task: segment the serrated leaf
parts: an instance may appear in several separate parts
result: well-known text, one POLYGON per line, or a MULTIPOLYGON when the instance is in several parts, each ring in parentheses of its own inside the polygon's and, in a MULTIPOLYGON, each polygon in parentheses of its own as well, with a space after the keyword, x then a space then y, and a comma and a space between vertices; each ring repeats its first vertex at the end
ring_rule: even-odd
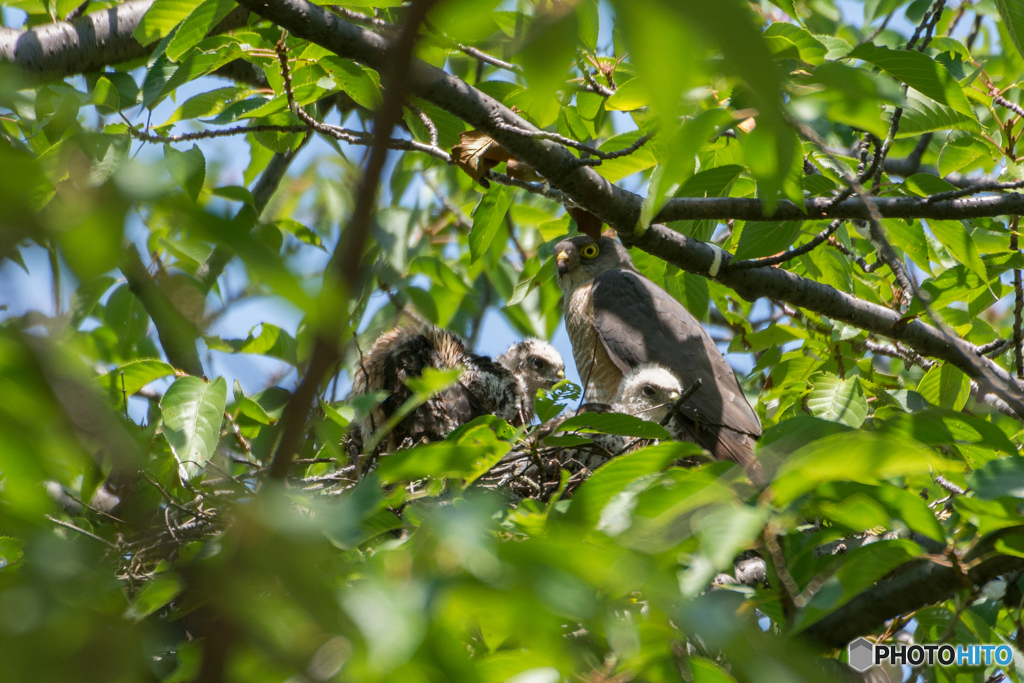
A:
POLYGON ((646 421, 634 416, 618 413, 608 412, 604 413, 585 413, 569 418, 559 426, 561 431, 568 432, 586 429, 606 434, 610 434, 651 439, 670 439, 667 431, 657 423, 646 421))
POLYGON ((261 323, 259 336, 253 336, 252 329, 246 339, 231 339, 225 340, 214 337, 206 337, 206 342, 209 349, 233 353, 245 353, 268 356, 282 360, 293 365, 297 364, 298 343, 292 335, 278 326, 268 323, 261 323))
POLYGON ((1024 458, 1015 455, 990 461, 980 469, 969 475, 967 479, 968 486, 974 491, 975 496, 984 500, 992 500, 1002 497, 1024 498, 1024 458))
POLYGON ((1007 30, 1017 50, 1018 54, 1024 57, 1024 1, 1020 0, 996 0, 1000 15, 1007 30))
POLYGON ((855 430, 825 436, 799 448, 786 459, 771 486, 774 492, 773 503, 783 506, 829 481, 853 481, 868 484, 876 484, 893 478, 936 472, 941 473, 955 465, 943 461, 933 450, 918 442, 891 435, 855 430))
POLYGON ((500 227, 511 204, 512 196, 511 189, 506 186, 494 184, 488 191, 481 200, 473 214, 473 224, 468 238, 471 255, 471 263, 479 260, 482 255, 488 251, 500 227))
POLYGON ((210 117, 218 115, 238 100, 243 99, 252 93, 251 89, 238 87, 225 87, 203 92, 187 100, 176 109, 172 114, 160 127, 164 127, 179 121, 205 117, 210 117))
POLYGON ((162 397, 160 404, 164 425, 163 432, 179 464, 179 475, 184 482, 196 476, 215 451, 219 438, 226 400, 227 384, 223 377, 208 382, 196 377, 181 377, 176 380, 162 397))
POLYGON ((841 423, 858 429, 866 418, 868 410, 867 402, 858 377, 852 377, 844 380, 832 375, 819 375, 811 379, 813 388, 807 399, 807 405, 811 415, 828 421, 841 423))
POLYGON ((237 4, 232 0, 206 0, 192 11, 184 20, 168 44, 165 53, 169 59, 176 62, 189 50, 203 40, 207 35, 237 4))
POLYGON ((147 581, 137 595, 131 606, 126 611, 123 617, 138 621, 162 608, 173 600, 180 594, 183 587, 182 581, 175 575, 162 575, 147 581))
POLYGON ((71 327, 78 328, 85 319, 90 316, 102 296, 116 281, 113 277, 104 275, 82 283, 72 296, 69 306, 70 322, 71 327))
POLYGON ((929 219, 928 224, 937 240, 946 248, 953 257, 977 275, 983 281, 987 280, 986 268, 975 244, 962 222, 955 220, 935 220, 929 219))
POLYGON ((912 89, 907 92, 907 100, 903 115, 900 121, 900 129, 897 134, 897 139, 916 137, 925 133, 946 130, 963 130, 975 132, 981 132, 981 126, 975 118, 967 116, 951 108, 929 99, 912 89))
POLYGON ((330 55, 319 60, 318 65, 326 70, 344 91, 359 105, 372 111, 377 109, 383 100, 380 90, 380 78, 376 71, 357 64, 349 60, 330 55))
POLYGON ((938 103, 971 118, 976 116, 959 83, 942 63, 914 50, 893 50, 868 43, 862 43, 845 57, 864 60, 874 65, 938 103))
POLYGON ((802 223, 797 221, 775 222, 759 222, 745 222, 734 258, 739 259, 748 259, 773 255, 786 250, 797 238, 801 233, 802 223))
POLYGON ((575 493, 567 515, 569 519, 577 522, 586 527, 592 527, 598 522, 602 510, 613 497, 639 478, 661 471, 675 461, 688 456, 702 453, 701 449, 694 444, 671 442, 653 446, 615 458, 598 468, 592 475, 575 493))
POLYGON ((235 410, 239 413, 261 424, 269 424, 273 421, 261 405, 251 398, 245 396, 239 381, 235 379, 233 390, 235 405, 235 410))
POLYGON ((194 144, 191 149, 184 152, 179 151, 169 146, 165 146, 164 153, 169 173, 175 181, 195 203, 204 184, 206 173, 206 160, 199 146, 194 144))
POLYGON ((966 404, 970 394, 970 379, 959 369, 947 362, 931 367, 920 382, 917 391, 931 404, 956 411, 961 410, 966 404))
POLYGON ((169 34, 171 30, 192 13, 199 4, 200 0, 156 0, 147 11, 133 32, 133 37, 143 45, 148 45, 160 39, 169 34))
POLYGON ((175 374, 174 368, 169 364, 158 359, 142 359, 128 362, 99 377, 98 380, 105 389, 113 405, 122 406, 122 395, 131 396, 155 380, 175 374), (124 384, 122 388, 122 372, 124 384))

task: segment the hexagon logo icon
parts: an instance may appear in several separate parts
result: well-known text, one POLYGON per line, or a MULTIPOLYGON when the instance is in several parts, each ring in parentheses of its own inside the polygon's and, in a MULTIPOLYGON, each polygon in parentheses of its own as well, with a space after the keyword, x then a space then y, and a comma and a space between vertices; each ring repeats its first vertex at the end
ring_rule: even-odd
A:
POLYGON ((874 649, 872 643, 865 638, 861 637, 848 644, 848 657, 849 665, 858 672, 863 672, 870 668, 874 663, 873 651, 874 649))

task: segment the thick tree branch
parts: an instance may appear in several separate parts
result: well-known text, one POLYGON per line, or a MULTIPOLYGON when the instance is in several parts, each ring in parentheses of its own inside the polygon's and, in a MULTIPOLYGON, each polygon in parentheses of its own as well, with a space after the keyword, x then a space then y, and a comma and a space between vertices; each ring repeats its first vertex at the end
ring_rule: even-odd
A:
POLYGON ((856 637, 868 634, 882 626, 885 621, 899 614, 907 614, 922 607, 948 599, 957 589, 982 585, 1005 573, 1024 568, 1024 559, 1002 555, 987 557, 993 550, 997 539, 1024 533, 1023 527, 1014 527, 994 533, 976 546, 961 562, 961 568, 973 561, 979 561, 962 575, 957 567, 940 564, 928 559, 915 561, 903 567, 903 571, 889 580, 882 581, 806 629, 801 633, 807 640, 829 649, 843 647, 856 637))
MULTIPOLYGON (((152 52, 156 44, 143 46, 131 35, 154 0, 132 0, 69 22, 57 22, 22 31, 0 28, 0 62, 12 63, 28 72, 46 77, 57 78, 99 70, 103 67, 144 57, 152 52)), ((230 13, 211 33, 220 33, 245 26, 248 16, 248 11, 237 10, 230 13)))

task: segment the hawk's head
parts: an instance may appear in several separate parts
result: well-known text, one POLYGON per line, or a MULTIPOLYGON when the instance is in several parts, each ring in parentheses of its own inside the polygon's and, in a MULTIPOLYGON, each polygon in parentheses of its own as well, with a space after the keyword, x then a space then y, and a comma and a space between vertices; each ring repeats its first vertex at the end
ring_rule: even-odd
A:
POLYGON ((556 349, 548 342, 535 338, 528 338, 514 345, 498 358, 498 362, 522 380, 530 396, 534 396, 539 388, 550 389, 559 381, 565 378, 564 361, 556 349))
POLYGON ((680 396, 682 389, 679 379, 665 367, 655 364, 645 364, 637 367, 624 376, 620 383, 614 403, 615 409, 649 421, 660 422, 668 412, 672 405, 680 396))
POLYGON ((554 248, 556 260, 558 282, 562 290, 567 293, 576 287, 589 281, 608 270, 617 269, 635 270, 627 250, 617 241, 609 237, 602 237, 596 242, 584 234, 560 241, 554 248))

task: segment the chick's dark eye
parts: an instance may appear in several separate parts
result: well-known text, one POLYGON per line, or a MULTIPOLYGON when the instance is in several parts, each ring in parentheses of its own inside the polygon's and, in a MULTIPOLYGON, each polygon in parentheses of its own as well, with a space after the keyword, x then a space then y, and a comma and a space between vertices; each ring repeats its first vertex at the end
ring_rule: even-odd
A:
POLYGON ((530 364, 534 369, 539 370, 543 367, 544 363, 541 359, 535 357, 530 359, 530 364))
POLYGON ((642 390, 643 394, 647 397, 653 397, 656 393, 654 388, 650 386, 644 386, 642 390))
POLYGON ((584 258, 593 258, 597 256, 599 252, 599 247, 595 244, 588 244, 582 248, 581 253, 584 258))

